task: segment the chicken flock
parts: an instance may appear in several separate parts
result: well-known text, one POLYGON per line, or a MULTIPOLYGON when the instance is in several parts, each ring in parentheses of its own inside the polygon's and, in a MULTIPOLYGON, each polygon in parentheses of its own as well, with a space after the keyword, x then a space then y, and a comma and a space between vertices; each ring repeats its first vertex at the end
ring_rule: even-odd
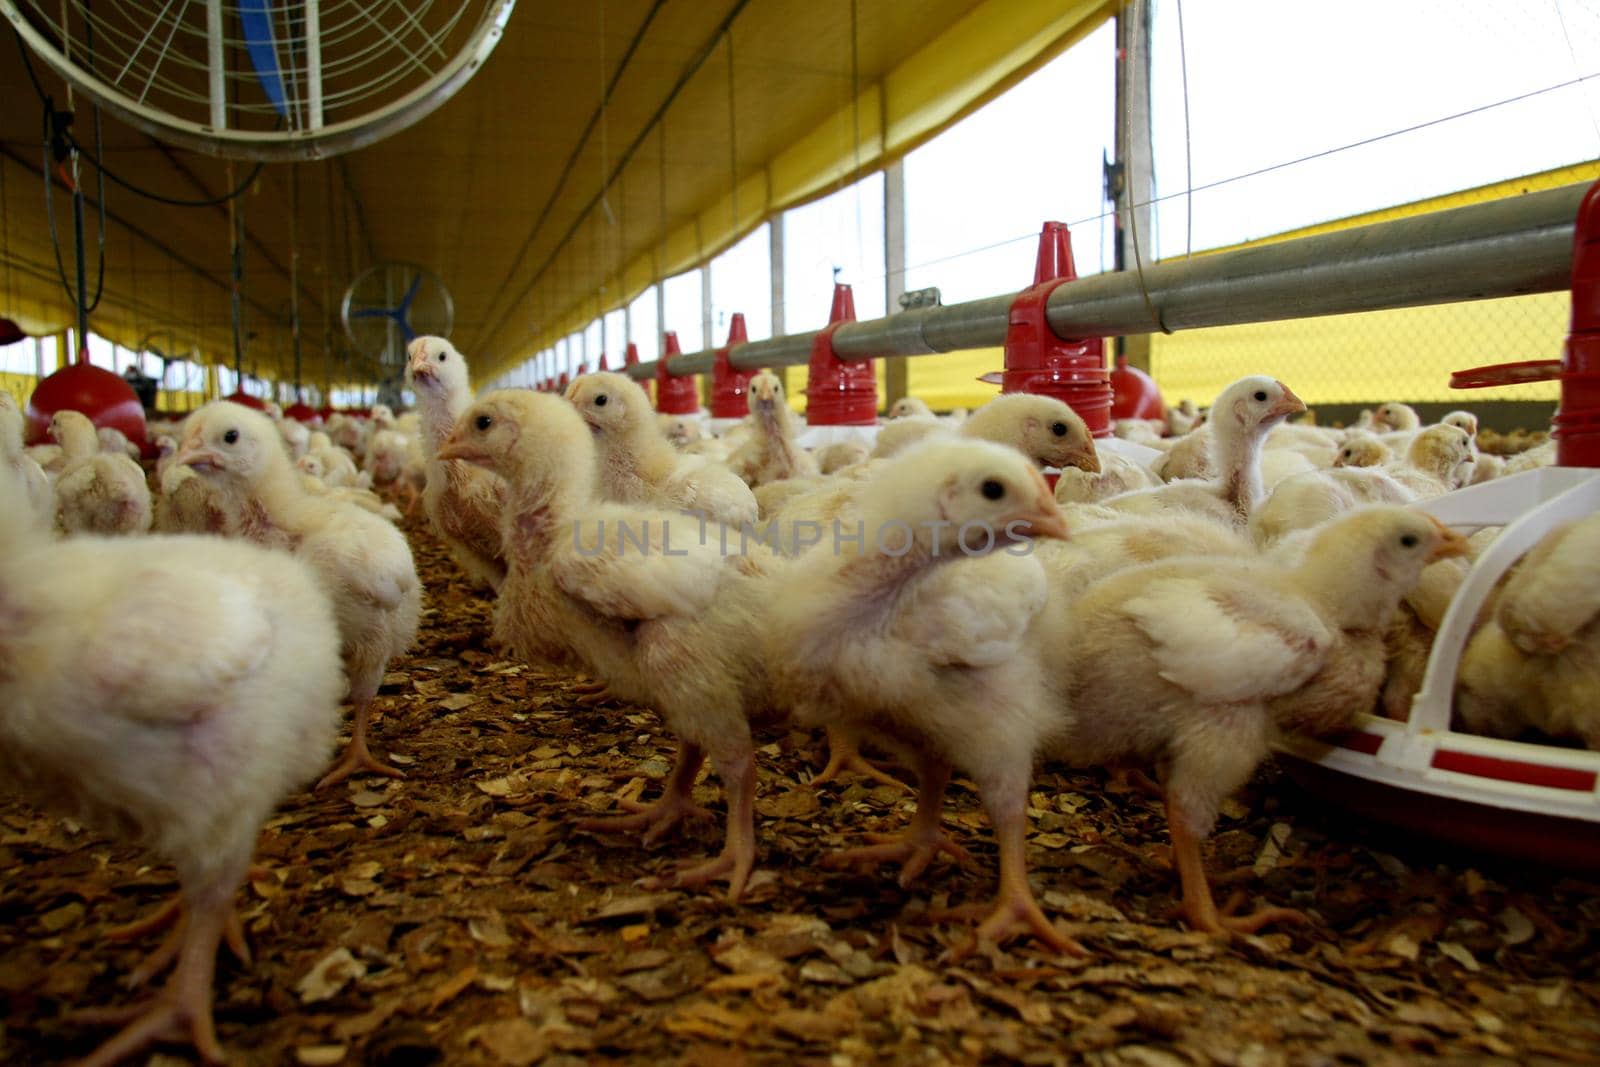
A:
MULTIPOLYGON (((657 417, 641 385, 620 374, 584 374, 561 396, 518 390, 472 395, 467 360, 444 338, 420 337, 407 350, 416 413, 334 418, 320 429, 222 401, 153 431, 161 454, 149 475, 87 417, 64 410, 50 424, 54 443, 24 449, 18 407, 0 394, 0 761, 31 800, 142 845, 177 869, 182 895, 131 933, 173 929, 131 980, 173 973, 150 1001, 90 1015, 124 1027, 84 1062, 108 1065, 158 1040, 188 1040, 208 1062, 224 1058, 211 1019, 215 955, 223 943, 248 956, 232 906, 265 819, 291 791, 359 775, 402 776, 372 753, 369 716, 387 665, 414 641, 425 592, 397 519, 419 507, 469 579, 494 603, 494 640, 504 654, 582 674, 587 695, 654 709, 679 745, 660 797, 577 827, 655 841, 695 814, 691 788, 708 760, 728 798, 723 850, 659 881, 678 888, 723 881, 736 902, 758 861, 756 733, 779 722, 826 730, 831 757, 814 784, 851 771, 901 784, 859 753, 869 742, 916 775, 917 810, 902 835, 832 856, 835 865, 896 864, 907 887, 942 853, 971 860, 941 829, 942 797, 957 772, 980 792, 999 843, 999 890, 968 947, 1026 934, 1063 954, 1087 951, 1037 906, 1026 872, 1027 796, 1037 762, 1155 769, 1165 800, 1185 921, 1218 935, 1306 917, 1282 906, 1233 915, 1213 902, 1200 851, 1225 799, 1251 777, 1280 733, 1330 734, 1370 711, 1405 718, 1444 608, 1493 529, 1466 539, 1406 504, 1554 460, 1547 444, 1504 460, 1477 452, 1477 419, 1463 411, 1427 427, 1406 404, 1383 404, 1347 432, 1289 420, 1306 407, 1282 381, 1255 375, 1230 385, 1205 412, 1180 404, 1163 423, 1119 422, 1117 435, 1158 450, 1149 466, 1101 446, 1068 406, 1045 396, 1003 395, 973 412, 938 416, 912 397, 897 403, 874 441, 807 450, 775 374, 751 379, 748 418, 719 438, 693 419, 657 417), (342 702, 351 705, 350 739, 330 769, 342 702)), ((1506 577, 1464 654, 1457 688, 1458 728, 1511 738, 1531 729, 1600 749, 1600 516, 1555 530, 1506 577)))

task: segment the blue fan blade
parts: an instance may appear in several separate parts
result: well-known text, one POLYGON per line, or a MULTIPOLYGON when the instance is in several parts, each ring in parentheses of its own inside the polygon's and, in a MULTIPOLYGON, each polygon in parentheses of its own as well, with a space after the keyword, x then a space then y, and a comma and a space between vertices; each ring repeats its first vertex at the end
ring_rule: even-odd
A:
POLYGON ((240 0, 238 7, 242 30, 251 62, 263 91, 280 116, 287 118, 284 87, 277 57, 272 24, 272 0, 240 0))
POLYGON ((414 279, 400 303, 399 309, 403 311, 408 308, 415 297, 423 280, 423 276, 419 273, 414 279))

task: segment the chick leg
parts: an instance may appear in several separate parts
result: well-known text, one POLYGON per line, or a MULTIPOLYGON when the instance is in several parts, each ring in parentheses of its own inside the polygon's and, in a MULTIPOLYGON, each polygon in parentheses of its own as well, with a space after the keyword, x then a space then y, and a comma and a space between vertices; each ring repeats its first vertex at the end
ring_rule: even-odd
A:
POLYGON ((718 775, 722 780, 728 800, 728 818, 724 848, 718 856, 706 862, 677 872, 671 877, 647 880, 650 889, 695 887, 719 878, 726 878, 729 884, 728 902, 737 902, 747 883, 756 859, 754 824, 754 801, 756 785, 754 753, 748 748, 742 752, 727 754, 715 761, 718 775))
POLYGON ((944 835, 940 823, 944 795, 951 776, 949 763, 929 758, 919 768, 919 790, 916 809, 910 826, 903 834, 890 836, 873 845, 855 848, 832 854, 823 859, 823 867, 834 868, 898 862, 903 866, 897 883, 907 889, 941 851, 948 853, 966 867, 974 862, 968 852, 944 835))
POLYGON ((363 697, 352 698, 353 718, 351 739, 339 761, 317 784, 316 788, 320 789, 342 781, 356 774, 370 773, 392 778, 405 778, 404 772, 382 763, 372 756, 368 748, 366 738, 372 695, 368 694, 363 697))
POLYGON ((1075 940, 1060 933, 1039 908, 1028 881, 1026 865, 1026 782, 1019 787, 991 790, 986 798, 999 845, 1000 863, 999 888, 992 913, 977 928, 974 939, 959 955, 968 955, 979 943, 988 942, 998 945, 1017 933, 1030 933, 1054 951, 1077 956, 1088 956, 1087 950, 1075 940))
POLYGON ((157 1041, 188 1041, 207 1063, 223 1063, 225 1056, 215 1034, 212 1011, 216 953, 232 911, 232 892, 211 887, 188 902, 177 966, 169 982, 152 1000, 130 1011, 82 1012, 76 1017, 88 1020, 112 1021, 118 1016, 133 1016, 124 1028, 80 1063, 80 1067, 106 1067, 157 1041))
POLYGON ((626 833, 644 830, 643 845, 652 846, 685 817, 714 817, 710 811, 693 803, 692 790, 698 772, 705 759, 705 750, 695 742, 681 741, 674 765, 661 797, 650 805, 625 801, 620 805, 634 814, 578 820, 574 827, 582 831, 602 833, 626 833))
POLYGON ((814 788, 826 783, 838 781, 846 771, 859 774, 879 783, 892 786, 910 792, 911 787, 871 763, 859 751, 859 737, 854 731, 836 725, 827 727, 829 759, 822 771, 812 778, 810 785, 814 788))
POLYGON ((1195 930, 1214 934, 1253 933, 1269 924, 1286 921, 1307 922, 1309 918, 1299 910, 1278 907, 1264 908, 1244 916, 1233 916, 1222 913, 1215 904, 1201 854, 1201 837, 1192 830, 1187 815, 1180 804, 1168 799, 1169 830, 1182 887, 1182 912, 1188 924, 1195 930))

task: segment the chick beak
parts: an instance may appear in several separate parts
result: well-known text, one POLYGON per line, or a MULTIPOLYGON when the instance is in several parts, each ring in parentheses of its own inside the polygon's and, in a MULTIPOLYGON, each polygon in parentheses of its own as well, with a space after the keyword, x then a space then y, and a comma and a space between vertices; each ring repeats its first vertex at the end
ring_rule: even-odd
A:
POLYGON ((1432 519, 1439 531, 1441 540, 1427 555, 1426 562, 1430 563, 1449 558, 1467 557, 1471 551, 1468 540, 1436 519, 1432 519))
POLYGON ((1042 476, 1038 476, 1036 497, 1031 503, 1021 508, 1009 517, 1008 526, 1013 523, 1026 523, 1025 535, 1032 538, 1048 537, 1064 540, 1070 535, 1067 522, 1052 492, 1042 476))
POLYGON ((1084 443, 1082 447, 1070 453, 1065 464, 1090 473, 1098 474, 1103 470, 1092 438, 1084 443))
POLYGON ((1270 411, 1272 417, 1286 417, 1304 412, 1306 408, 1306 404, 1285 385, 1279 381, 1278 385, 1282 389, 1283 395, 1270 411))
POLYGON ((437 458, 441 460, 457 460, 487 466, 489 456, 474 447, 470 443, 461 439, 459 435, 453 433, 444 443, 437 452, 437 458))
POLYGON ((222 456, 218 453, 195 444, 185 444, 176 454, 174 462, 180 465, 187 466, 197 471, 219 471, 226 468, 222 456))

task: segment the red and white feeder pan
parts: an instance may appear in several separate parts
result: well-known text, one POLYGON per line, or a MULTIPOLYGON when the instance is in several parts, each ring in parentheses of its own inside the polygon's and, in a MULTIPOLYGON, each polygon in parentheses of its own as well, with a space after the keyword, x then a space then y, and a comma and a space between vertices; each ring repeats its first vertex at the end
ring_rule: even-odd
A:
POLYGON ((1347 732, 1318 740, 1288 737, 1279 746, 1291 773, 1344 810, 1468 846, 1559 866, 1600 869, 1600 752, 1486 738, 1450 729, 1458 667, 1477 616, 1501 577, 1556 525, 1600 512, 1600 185, 1596 184, 1582 202, 1575 231, 1572 326, 1563 360, 1512 364, 1457 373, 1451 386, 1465 388, 1560 378, 1563 393, 1553 429, 1558 448, 1557 465, 1461 489, 1416 506, 1463 532, 1494 525, 1505 528, 1478 558, 1446 613, 1436 634, 1424 680, 1405 723, 1364 715, 1347 732))

